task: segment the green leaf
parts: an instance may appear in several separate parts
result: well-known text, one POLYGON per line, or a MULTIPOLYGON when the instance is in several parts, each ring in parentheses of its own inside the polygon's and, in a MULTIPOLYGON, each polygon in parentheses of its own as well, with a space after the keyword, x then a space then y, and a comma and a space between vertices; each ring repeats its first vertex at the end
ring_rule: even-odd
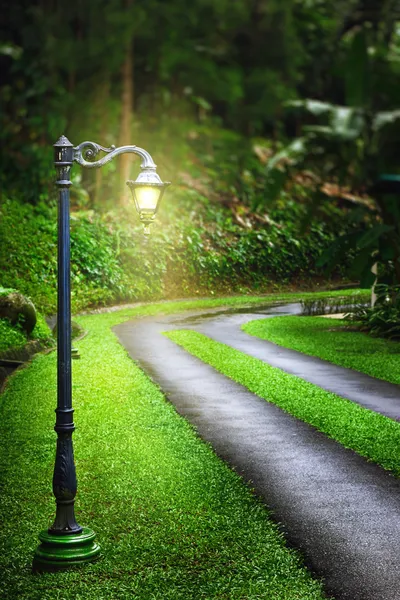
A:
POLYGON ((333 138, 335 135, 334 129, 331 126, 327 125, 326 126, 322 125, 306 125, 304 126, 303 127, 303 131, 309 134, 315 134, 329 138, 333 138))
POLYGON ((385 224, 380 224, 371 228, 361 235, 357 242, 357 247, 360 249, 371 247, 376 247, 378 241, 381 236, 386 233, 393 230, 394 228, 393 226, 389 226, 385 224))
POLYGON ((0 44, 0 55, 7 56, 11 57, 12 59, 16 60, 20 58, 23 52, 22 48, 9 42, 7 43, 0 44))
POLYGON ((361 275, 360 282, 360 287, 363 288, 368 288, 372 286, 375 281, 376 277, 376 275, 369 269, 371 268, 367 268, 361 275))
MULTIPOLYGON (((376 261, 376 257, 372 257, 372 254, 368 252, 359 252, 355 257, 351 265, 350 270, 351 273, 356 279, 366 277, 366 273, 370 271, 373 265, 376 261)), ((366 286, 369 287, 370 283, 366 286)))
POLYGON ((370 69, 368 51, 367 45, 366 32, 362 29, 355 34, 345 63, 346 100, 349 105, 361 107, 366 106, 369 101, 370 95, 369 91, 370 85, 370 69))
POLYGON ((290 161, 288 162, 296 161, 296 159, 301 158, 305 155, 307 149, 306 147, 307 139, 303 137, 294 140, 294 141, 272 157, 267 164, 266 168, 267 172, 272 171, 280 161, 290 161))
POLYGON ((298 108, 302 108, 314 115, 318 116, 322 114, 331 112, 336 107, 330 103, 312 99, 305 99, 303 100, 295 100, 286 102, 285 105, 286 106, 298 108))
POLYGON ((210 103, 202 97, 196 96, 192 96, 192 98, 193 102, 202 108, 207 111, 211 110, 212 107, 210 103))
MULTIPOLYGON (((279 195, 281 193, 288 178, 288 174, 287 170, 283 170, 276 168, 269 170, 265 187, 264 191, 265 199, 266 201, 271 202, 275 200, 279 195)), ((265 203, 260 201, 260 198, 255 198, 253 205, 253 208, 256 208, 265 203)))
POLYGON ((304 126, 303 130, 308 133, 316 134, 327 138, 341 140, 352 140, 359 137, 363 130, 365 122, 363 113, 359 109, 355 109, 350 107, 332 106, 332 110, 330 112, 330 125, 316 125, 304 126))
POLYGON ((394 123, 396 120, 400 119, 400 109, 396 110, 379 112, 374 117, 372 125, 373 129, 376 131, 380 129, 386 125, 394 123))
POLYGON ((358 137, 362 132, 364 125, 364 118, 362 112, 358 109, 337 106, 332 114, 332 126, 336 135, 345 137, 348 139, 358 137))
POLYGON ((317 261, 317 266, 320 267, 330 264, 334 263, 339 263, 342 258, 346 256, 349 250, 356 247, 357 239, 359 236, 359 232, 353 232, 353 233, 344 235, 337 238, 321 255, 317 261))

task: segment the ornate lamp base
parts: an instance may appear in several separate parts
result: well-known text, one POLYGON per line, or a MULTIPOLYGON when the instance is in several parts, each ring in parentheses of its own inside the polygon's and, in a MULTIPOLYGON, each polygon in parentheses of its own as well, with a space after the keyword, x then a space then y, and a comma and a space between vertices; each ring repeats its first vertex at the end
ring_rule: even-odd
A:
POLYGON ((42 531, 39 535, 40 544, 35 553, 33 563, 33 571, 51 571, 68 568, 86 563, 94 560, 98 558, 100 551, 100 547, 95 541, 96 534, 89 528, 84 528, 81 533, 69 535, 55 535, 48 532, 48 530, 42 531))

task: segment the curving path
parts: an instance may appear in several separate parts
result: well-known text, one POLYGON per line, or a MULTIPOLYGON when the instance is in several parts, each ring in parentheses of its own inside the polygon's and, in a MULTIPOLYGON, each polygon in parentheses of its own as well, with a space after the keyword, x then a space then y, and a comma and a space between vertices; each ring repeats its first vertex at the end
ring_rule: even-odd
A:
POLYGON ((237 470, 255 489, 272 511, 289 541, 303 552, 307 565, 325 581, 326 590, 338 600, 400 600, 400 481, 376 466, 273 405, 258 397, 184 351, 160 333, 169 329, 192 328, 324 387, 352 399, 398 419, 400 415, 400 392, 398 387, 352 372, 254 338, 240 331, 240 324, 252 319, 279 314, 294 314, 299 310, 296 304, 256 312, 224 311, 219 310, 187 313, 183 316, 153 317, 118 325, 114 330, 129 353, 160 386, 179 412, 193 424, 202 438, 211 443, 217 454, 237 470), (348 377, 350 393, 343 394, 348 377))

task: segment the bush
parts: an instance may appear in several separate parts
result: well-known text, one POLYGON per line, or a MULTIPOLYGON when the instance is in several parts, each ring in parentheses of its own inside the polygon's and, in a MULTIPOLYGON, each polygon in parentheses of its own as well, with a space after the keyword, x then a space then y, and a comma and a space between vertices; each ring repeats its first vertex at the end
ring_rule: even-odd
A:
MULTIPOLYGON (((314 276, 322 277, 324 273, 315 266, 321 251, 332 241, 333 233, 322 223, 311 223, 308 235, 301 236, 298 205, 289 207, 286 213, 278 207, 276 219, 247 228, 236 223, 230 211, 217 203, 212 203, 195 190, 179 189, 170 210, 161 212, 148 242, 143 238, 143 230, 133 209, 123 208, 102 214, 92 211, 83 211, 71 214, 71 260, 72 306, 74 313, 89 307, 126 301, 158 299, 165 297, 179 297, 204 293, 240 293, 247 290, 266 290, 275 283, 284 284, 295 280, 310 281, 314 276)), ((9 200, 0 204, 0 237, 3 242, 0 248, 1 284, 6 287, 16 287, 25 295, 31 297, 38 309, 47 314, 56 313, 57 257, 57 212, 54 204, 39 203, 36 207, 9 200)))
POLYGON ((347 313, 353 313, 359 310, 364 310, 364 306, 360 302, 360 297, 356 296, 349 296, 330 298, 306 299, 301 301, 302 310, 301 314, 305 316, 312 316, 328 314, 347 313))
POLYGON ((20 328, 12 326, 8 319, 0 319, 0 353, 4 352, 10 348, 18 348, 23 347, 26 343, 26 337, 20 328))
POLYGON ((29 341, 38 340, 52 344, 52 335, 43 315, 37 312, 37 321, 35 327, 32 332, 28 335, 23 330, 19 324, 12 325, 8 319, 0 318, 0 354, 10 349, 18 349, 24 347, 29 341))
MULTIPOLYGON (((48 315, 56 311, 57 263, 57 214, 55 206, 40 204, 36 207, 9 200, 0 204, 0 237, 2 241, 0 248, 0 270, 2 274, 1 284, 5 287, 17 288, 25 295, 32 297, 37 307, 48 315)), ((87 214, 71 218, 71 280, 73 309, 78 310, 89 305, 105 304, 125 294, 123 279, 124 273, 116 257, 116 238, 98 218, 87 214)))
POLYGON ((373 307, 365 308, 360 307, 353 312, 348 318, 354 320, 360 323, 362 328, 377 336, 386 337, 390 339, 400 339, 400 286, 389 286, 385 284, 377 284, 375 290, 377 297, 376 303, 373 307))

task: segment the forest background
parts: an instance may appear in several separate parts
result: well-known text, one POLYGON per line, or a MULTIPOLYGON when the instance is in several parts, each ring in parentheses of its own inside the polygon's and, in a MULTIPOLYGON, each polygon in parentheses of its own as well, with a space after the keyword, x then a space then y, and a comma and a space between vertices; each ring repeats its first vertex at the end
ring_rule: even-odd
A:
POLYGON ((124 182, 135 175, 139 166, 131 156, 117 159, 99 171, 72 168, 72 263, 73 309, 141 299, 269 291, 279 288, 312 287, 352 280, 368 286, 374 279, 370 266, 378 262, 381 282, 400 284, 400 221, 397 188, 400 99, 400 7, 395 0, 192 0, 106 0, 23 0, 0 3, 1 198, 0 203, 0 286, 27 293, 43 313, 55 312, 57 216, 52 145, 63 133, 76 145, 88 139, 104 146, 136 144, 152 153, 162 179, 174 182, 166 194, 149 243, 145 243, 124 182), (382 188, 378 178, 384 174, 391 185, 382 188))

